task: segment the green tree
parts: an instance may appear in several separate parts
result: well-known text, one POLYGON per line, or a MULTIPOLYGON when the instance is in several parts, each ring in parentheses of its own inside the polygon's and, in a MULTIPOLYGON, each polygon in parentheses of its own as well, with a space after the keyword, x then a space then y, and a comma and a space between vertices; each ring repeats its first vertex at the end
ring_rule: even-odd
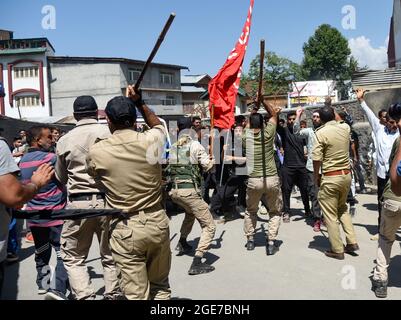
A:
MULTIPOLYGON (((301 67, 299 65, 288 59, 280 56, 273 52, 266 52, 264 62, 263 93, 266 95, 288 94, 290 81, 299 81, 303 80, 301 67)), ((258 89, 260 66, 260 55, 257 55, 251 62, 248 74, 243 74, 241 86, 246 89, 251 96, 255 96, 258 89)))
POLYGON ((351 79, 352 74, 357 70, 358 64, 351 54, 347 39, 335 28, 327 24, 323 24, 317 28, 314 34, 303 47, 304 57, 302 67, 303 76, 308 80, 335 80, 337 85, 336 88, 340 91, 342 98, 347 98, 347 87, 343 82, 351 79))

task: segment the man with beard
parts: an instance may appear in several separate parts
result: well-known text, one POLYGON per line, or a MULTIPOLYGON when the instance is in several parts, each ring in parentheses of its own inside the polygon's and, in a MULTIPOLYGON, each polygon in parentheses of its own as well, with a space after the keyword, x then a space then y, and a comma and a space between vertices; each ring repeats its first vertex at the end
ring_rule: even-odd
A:
POLYGON ((294 134, 299 135, 305 138, 307 143, 307 149, 308 157, 306 166, 308 179, 308 191, 310 199, 312 203, 312 211, 313 217, 315 221, 313 229, 316 232, 320 232, 320 230, 322 219, 322 215, 317 196, 318 194, 318 188, 314 182, 314 178, 312 152, 316 139, 316 135, 315 131, 321 126, 320 116, 318 111, 313 113, 312 118, 313 128, 307 128, 301 129, 300 123, 300 119, 303 113, 304 113, 304 109, 297 110, 296 118, 294 126, 294 134))
MULTIPOLYGON (((32 233, 35 247, 35 258, 37 273, 36 281, 39 294, 46 294, 46 299, 55 300, 66 300, 65 296, 68 284, 68 277, 60 252, 61 245, 60 241, 63 224, 63 220, 48 220, 29 220, 28 225, 32 233), (55 270, 55 286, 49 286, 48 282, 49 272, 48 266, 51 256, 53 246, 57 255, 57 264, 55 270)), ((40 165, 47 163, 54 167, 56 164, 56 155, 50 152, 52 145, 52 137, 50 128, 43 126, 34 126, 27 133, 27 142, 29 146, 28 152, 23 156, 20 163, 21 175, 21 181, 30 183, 33 175, 40 165)), ((67 203, 67 190, 54 176, 51 181, 40 189, 35 197, 26 204, 26 211, 41 210, 60 210, 65 208, 67 203)))
POLYGON ((281 137, 284 150, 284 163, 282 169, 282 187, 284 206, 284 210, 283 223, 290 223, 290 199, 292 190, 295 184, 299 187, 305 211, 305 216, 310 216, 311 214, 308 193, 308 176, 306 166, 306 160, 307 158, 304 151, 305 143, 305 139, 298 135, 294 134, 294 125, 296 118, 296 111, 292 111, 287 114, 287 126, 284 128, 280 126, 277 127, 277 131, 281 137))

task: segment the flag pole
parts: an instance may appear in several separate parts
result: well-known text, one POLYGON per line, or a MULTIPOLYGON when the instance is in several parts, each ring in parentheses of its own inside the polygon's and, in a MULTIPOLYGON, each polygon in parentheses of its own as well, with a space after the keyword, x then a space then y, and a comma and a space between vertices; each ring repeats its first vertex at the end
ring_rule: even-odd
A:
POLYGON ((214 152, 214 141, 215 135, 214 137, 215 119, 215 106, 216 105, 212 104, 211 111, 211 126, 210 143, 210 158, 213 158, 214 152))

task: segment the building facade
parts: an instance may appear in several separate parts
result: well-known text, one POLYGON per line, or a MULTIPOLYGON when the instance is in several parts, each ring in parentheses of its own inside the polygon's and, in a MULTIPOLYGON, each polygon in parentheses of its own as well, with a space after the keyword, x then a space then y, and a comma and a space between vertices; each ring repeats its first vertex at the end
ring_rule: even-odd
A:
POLYGON ((47 74, 48 70, 48 64, 47 57, 54 55, 55 51, 50 42, 45 38, 23 39, 13 39, 13 35, 11 31, 0 30, 1 39, 0 42, 0 81, 3 85, 5 90, 5 97, 0 98, 0 114, 15 118, 22 118, 43 117, 48 116, 51 112, 49 86, 47 74))
MULTIPOLYGON (((73 109, 73 103, 77 96, 84 95, 90 95, 95 98, 100 109, 104 109, 108 101, 114 97, 125 93, 125 89, 128 84, 135 84, 145 63, 144 61, 116 58, 76 57, 69 57, 55 56, 55 50, 46 38, 26 39, 13 39, 12 31, 0 30, 0 80, 5 90, 5 97, 0 98, 0 114, 8 117, 36 121, 47 119, 49 123, 72 115, 73 109)), ((181 70, 189 68, 176 65, 152 63, 147 71, 141 85, 144 100, 155 113, 160 116, 183 116, 183 104, 181 86, 181 70)))
MULTIPOLYGON (((49 73, 52 108, 52 115, 59 117, 71 115, 73 102, 78 95, 89 95, 94 96, 100 109, 104 109, 108 101, 114 97, 125 93, 125 88, 130 84, 134 85, 140 74, 145 62, 141 61, 118 58, 56 57, 49 57, 49 73)), ((170 115, 182 115, 183 111, 180 78, 181 70, 186 68, 181 66, 153 63, 149 68, 141 84, 143 99, 156 114, 161 116, 170 115)))

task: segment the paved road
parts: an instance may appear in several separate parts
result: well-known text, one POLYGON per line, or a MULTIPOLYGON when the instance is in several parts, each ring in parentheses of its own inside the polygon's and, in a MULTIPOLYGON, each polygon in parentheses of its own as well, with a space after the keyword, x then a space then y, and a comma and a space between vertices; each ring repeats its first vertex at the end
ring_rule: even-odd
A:
MULTIPOLYGON (((370 240, 376 229, 377 215, 376 195, 358 195, 359 203, 354 221, 359 244, 361 248, 357 257, 347 255, 344 261, 329 259, 322 252, 328 248, 327 232, 315 233, 302 215, 302 210, 296 210, 290 224, 282 224, 279 237, 281 244, 279 252, 274 256, 265 256, 263 229, 266 223, 266 216, 261 216, 258 223, 257 246, 254 252, 247 252, 244 246, 243 223, 241 219, 225 224, 218 224, 215 240, 207 258, 217 268, 213 273, 199 276, 189 276, 187 272, 192 260, 189 256, 179 257, 175 256, 174 248, 178 240, 180 225, 183 219, 183 214, 171 217, 171 246, 173 253, 170 281, 173 298, 196 299, 225 299, 229 300, 236 299, 343 299, 347 300, 368 299, 375 299, 369 279, 373 268, 378 243, 370 240)), ((6 273, 5 299, 31 300, 44 299, 36 293, 35 277, 36 273, 32 245, 23 243, 20 263, 8 266, 6 273)), ((399 242, 395 242, 393 249, 393 256, 390 270, 389 299, 401 299, 401 259, 399 242)), ((88 260, 89 269, 93 279, 93 285, 100 299, 103 291, 101 267, 97 252, 97 246, 94 241, 88 260)), ((189 240, 196 244, 199 239, 200 229, 196 224, 189 240)), ((301 202, 293 198, 292 203, 294 208, 301 208, 301 202)))

